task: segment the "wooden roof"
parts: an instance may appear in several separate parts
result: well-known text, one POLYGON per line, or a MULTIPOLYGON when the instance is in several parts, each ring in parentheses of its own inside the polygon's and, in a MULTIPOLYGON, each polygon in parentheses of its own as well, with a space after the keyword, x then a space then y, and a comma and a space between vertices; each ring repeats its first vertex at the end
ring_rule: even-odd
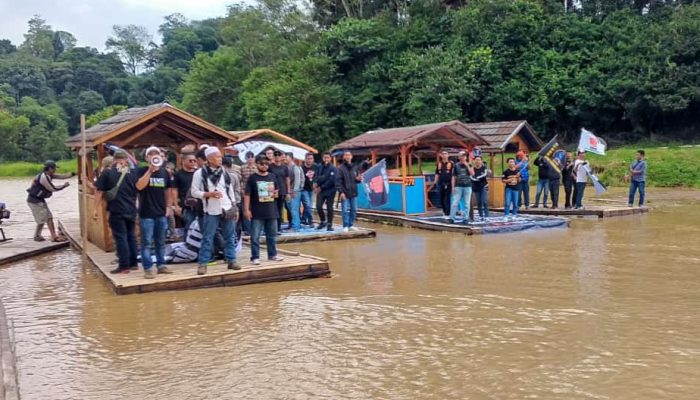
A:
POLYGON ((483 151, 497 151, 495 152, 505 151, 507 145, 512 141, 515 136, 519 134, 532 150, 539 150, 544 144, 539 138, 528 122, 524 120, 518 121, 489 122, 475 123, 467 123, 466 125, 472 129, 489 142, 488 146, 482 148, 483 151))
POLYGON ((461 121, 452 121, 428 124, 416 126, 373 130, 367 132, 334 146, 332 150, 377 149, 398 148, 399 146, 411 144, 417 147, 431 145, 457 147, 464 147, 464 145, 488 145, 487 141, 461 121))
MULTIPOLYGON (((133 147, 153 145, 166 146, 184 143, 208 144, 223 143, 236 139, 236 137, 225 130, 202 119, 179 109, 167 103, 162 103, 143 107, 136 107, 125 110, 112 117, 106 119, 86 130, 86 136, 87 146, 94 147, 106 142, 111 142, 121 147, 133 147)), ((72 148, 78 148, 82 146, 82 137, 78 134, 69 138, 65 143, 72 148)))
POLYGON ((230 144, 235 144, 255 139, 262 140, 262 137, 268 137, 277 141, 302 148, 312 153, 317 154, 318 150, 302 142, 274 130, 264 128, 260 129, 241 131, 229 131, 230 134, 237 138, 236 140, 229 143, 230 144))

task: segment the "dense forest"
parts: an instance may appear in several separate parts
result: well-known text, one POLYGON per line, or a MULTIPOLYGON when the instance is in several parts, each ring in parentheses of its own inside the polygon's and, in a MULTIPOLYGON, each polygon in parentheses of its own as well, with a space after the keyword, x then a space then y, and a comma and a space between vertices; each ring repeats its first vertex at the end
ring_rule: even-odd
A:
POLYGON ((261 0, 253 5, 232 5, 224 17, 192 22, 177 14, 166 16, 159 30, 159 43, 154 42, 152 33, 139 26, 114 26, 103 51, 76 45, 76 38, 69 32, 54 30, 48 21, 37 15, 30 20, 22 44, 0 39, 0 160, 37 160, 66 157, 63 140, 79 131, 79 114, 90 115, 90 124, 128 107, 167 101, 228 129, 269 127, 289 134, 322 149, 367 130, 455 119, 474 121, 527 119, 544 138, 556 134, 572 142, 583 125, 614 143, 647 140, 697 141, 700 124, 700 6, 693 1, 585 0, 564 2, 544 0, 313 0, 304 7, 290 0, 261 0))

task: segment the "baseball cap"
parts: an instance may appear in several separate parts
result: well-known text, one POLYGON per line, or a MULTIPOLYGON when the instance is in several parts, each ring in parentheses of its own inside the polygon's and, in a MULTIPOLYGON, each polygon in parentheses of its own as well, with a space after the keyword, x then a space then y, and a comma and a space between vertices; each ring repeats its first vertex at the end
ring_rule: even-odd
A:
POLYGON ((468 154, 464 151, 461 151, 457 154, 460 156, 466 155, 468 154))
POLYGON ((52 160, 47 160, 44 164, 44 170, 47 170, 51 168, 56 169, 58 168, 58 166, 56 162, 52 160))

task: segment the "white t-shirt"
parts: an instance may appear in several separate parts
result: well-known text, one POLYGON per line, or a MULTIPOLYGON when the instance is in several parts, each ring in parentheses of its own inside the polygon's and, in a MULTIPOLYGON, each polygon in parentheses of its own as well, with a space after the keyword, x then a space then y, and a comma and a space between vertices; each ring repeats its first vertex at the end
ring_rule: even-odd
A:
POLYGON ((582 164, 585 162, 583 160, 579 160, 577 159, 574 163, 574 169, 576 172, 576 182, 579 183, 586 183, 587 181, 587 174, 585 169, 582 164))

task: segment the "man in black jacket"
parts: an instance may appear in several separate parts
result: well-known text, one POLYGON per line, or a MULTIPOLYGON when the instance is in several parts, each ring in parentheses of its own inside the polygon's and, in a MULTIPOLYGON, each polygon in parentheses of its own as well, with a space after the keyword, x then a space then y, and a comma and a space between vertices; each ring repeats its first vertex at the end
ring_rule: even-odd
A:
POLYGON ((314 182, 314 188, 317 193, 317 211, 319 216, 320 222, 317 229, 323 229, 325 226, 327 231, 333 231, 333 204, 336 192, 336 185, 337 169, 331 164, 332 158, 330 153, 325 153, 322 158, 322 165, 318 167, 314 182), (324 203, 326 207, 326 213, 323 209, 324 203))
POLYGON ((358 173, 357 168, 352 163, 352 153, 346 150, 343 154, 343 161, 338 168, 336 184, 337 191, 339 192, 342 203, 341 208, 343 224, 343 231, 356 230, 353 225, 355 221, 357 209, 357 194, 358 196, 357 184, 362 181, 362 175, 358 173))
MULTIPOLYGON (((552 165, 548 165, 547 171, 547 175, 549 183, 549 192, 551 197, 552 209, 558 209, 559 189, 561 179, 561 175, 559 171, 552 165)), ((557 167, 561 168, 557 161, 558 160, 551 159, 544 162, 550 163, 549 162, 557 163, 557 167)))
POLYGON ((566 159, 564 168, 562 170, 562 183, 564 187, 565 193, 565 209, 570 209, 572 205, 572 195, 573 187, 575 182, 575 178, 573 174, 573 168, 574 166, 572 153, 567 151, 566 155, 566 159))

